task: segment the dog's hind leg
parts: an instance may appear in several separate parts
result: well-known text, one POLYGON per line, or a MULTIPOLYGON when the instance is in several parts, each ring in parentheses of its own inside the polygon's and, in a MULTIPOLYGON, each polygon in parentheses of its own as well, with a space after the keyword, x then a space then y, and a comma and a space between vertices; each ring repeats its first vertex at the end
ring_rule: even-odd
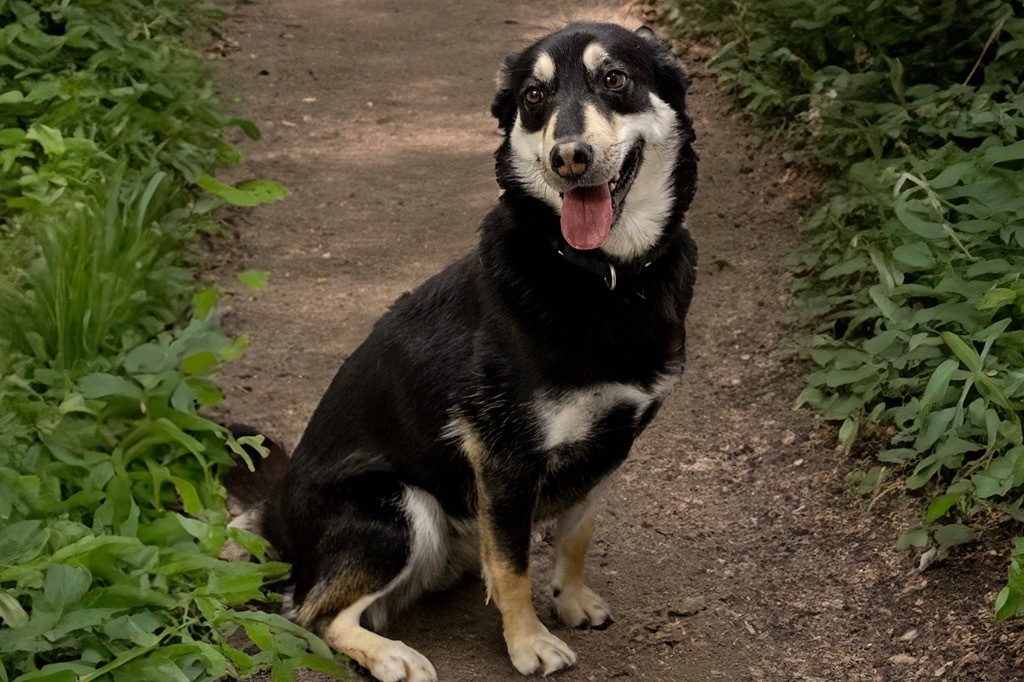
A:
MULTIPOLYGON (((437 673, 427 658, 402 642, 386 638, 364 627, 364 623, 377 630, 385 625, 388 613, 404 606, 447 578, 449 549, 448 522, 435 499, 421 490, 405 486, 395 481, 383 487, 392 487, 393 494, 377 497, 347 498, 332 518, 320 542, 320 563, 333 565, 318 567, 321 574, 311 588, 301 595, 291 614, 297 622, 316 631, 329 645, 348 656, 382 682, 437 682, 437 673)), ((304 566, 296 564, 297 575, 304 566)))
POLYGON ((584 584, 584 568, 586 552, 592 536, 595 522, 594 510, 595 498, 599 496, 605 486, 599 484, 585 500, 568 510, 559 518, 554 535, 554 570, 551 584, 556 612, 560 620, 571 627, 603 629, 611 624, 613 620, 609 608, 602 598, 584 584))
POLYGON ((388 639, 361 626, 360 619, 364 611, 384 594, 375 592, 360 599, 336 615, 321 633, 324 640, 365 668, 380 682, 437 682, 437 675, 430 661, 420 653, 400 641, 388 639))

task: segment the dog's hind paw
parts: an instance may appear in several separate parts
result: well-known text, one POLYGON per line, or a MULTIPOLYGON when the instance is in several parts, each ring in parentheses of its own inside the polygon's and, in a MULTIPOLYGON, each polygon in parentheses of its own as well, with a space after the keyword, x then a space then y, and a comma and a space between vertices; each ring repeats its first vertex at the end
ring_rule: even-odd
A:
POLYGON ((368 669, 372 676, 381 682, 437 682, 438 678, 435 669, 427 658, 415 650, 401 642, 388 640, 388 644, 375 652, 372 660, 368 661, 368 669))
POLYGON ((545 629, 532 635, 522 637, 507 643, 510 657, 515 668, 523 675, 530 675, 539 673, 545 676, 573 665, 577 659, 576 654, 561 640, 545 629))
POLYGON ((603 629, 608 627, 613 621, 609 608, 602 598, 586 586, 580 585, 579 588, 555 590, 554 604, 557 616, 565 625, 576 628, 586 628, 603 629))

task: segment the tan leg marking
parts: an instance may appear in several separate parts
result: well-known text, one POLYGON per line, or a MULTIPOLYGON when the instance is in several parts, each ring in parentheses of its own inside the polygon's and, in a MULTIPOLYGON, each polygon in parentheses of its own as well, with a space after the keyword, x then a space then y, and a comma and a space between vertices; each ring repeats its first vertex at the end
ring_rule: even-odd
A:
POLYGON ((560 620, 567 625, 578 628, 589 627, 603 628, 613 622, 610 610, 602 598, 584 584, 584 569, 586 554, 593 532, 595 521, 590 502, 585 502, 580 506, 566 512, 560 519, 555 532, 555 562, 552 584, 555 607, 560 620))
POLYGON ((576 662, 576 655, 565 643, 550 633, 537 616, 532 603, 532 583, 529 570, 520 574, 508 563, 500 558, 494 533, 494 526, 489 514, 490 498, 481 474, 482 462, 486 452, 485 446, 466 422, 461 421, 457 426, 463 450, 476 475, 479 534, 481 545, 481 556, 488 601, 493 599, 502 616, 504 637, 512 664, 523 676, 539 673, 546 675, 571 666, 576 662))
POLYGON ((576 655, 563 641, 550 633, 537 616, 532 603, 532 583, 529 571, 524 574, 517 573, 512 567, 496 558, 491 545, 489 532, 482 535, 483 553, 483 562, 489 593, 494 600, 502 616, 504 637, 512 664, 521 673, 525 675, 540 673, 546 675, 571 666, 576 662, 576 655))
MULTIPOLYGON (((375 580, 363 571, 343 567, 329 579, 317 583, 310 591, 293 617, 296 622, 309 629, 317 629, 319 621, 326 620, 325 615, 333 613, 341 609, 348 610, 379 588, 379 584, 375 586, 375 580)), ((358 611, 361 614, 368 604, 358 611)))
POLYGON ((339 613, 320 634, 327 643, 365 668, 380 682, 437 682, 437 673, 428 659, 410 647, 399 641, 387 639, 360 626, 359 621, 362 612, 382 594, 378 593, 363 597, 339 613))

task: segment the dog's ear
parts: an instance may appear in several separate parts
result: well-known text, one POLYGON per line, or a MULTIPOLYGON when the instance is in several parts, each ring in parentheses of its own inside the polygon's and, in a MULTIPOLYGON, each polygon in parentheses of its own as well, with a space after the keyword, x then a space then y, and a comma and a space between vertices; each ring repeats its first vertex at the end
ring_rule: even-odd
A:
POLYGON ((686 111, 686 94, 689 88, 690 80, 682 63, 672 52, 670 46, 659 38, 647 25, 637 28, 636 33, 648 46, 652 51, 654 58, 654 73, 659 96, 683 116, 686 111))
POLYGON ((507 131, 511 129, 515 119, 516 109, 515 95, 512 89, 512 68, 519 57, 519 53, 512 53, 505 58, 498 72, 497 79, 497 91, 491 106, 491 113, 498 121, 501 128, 507 131))
POLYGON ((697 156, 692 144, 696 137, 691 118, 686 107, 686 95, 691 82, 680 60, 675 57, 669 45, 664 42, 647 26, 643 26, 635 32, 646 43, 653 53, 655 85, 657 89, 657 95, 675 111, 682 132, 684 144, 681 149, 676 173, 677 193, 677 205, 682 212, 687 211, 695 195, 697 172, 697 156))

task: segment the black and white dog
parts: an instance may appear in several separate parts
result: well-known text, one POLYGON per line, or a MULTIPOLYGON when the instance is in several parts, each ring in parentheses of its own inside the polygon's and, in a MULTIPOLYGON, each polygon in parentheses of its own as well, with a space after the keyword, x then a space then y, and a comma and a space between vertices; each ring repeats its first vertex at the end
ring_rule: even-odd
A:
POLYGON ((685 321, 695 277, 696 247, 681 222, 697 187, 694 135, 686 107, 687 77, 673 54, 646 27, 634 32, 611 24, 572 24, 504 60, 492 109, 505 136, 495 158, 502 196, 482 223, 478 248, 397 301, 334 377, 271 499, 251 518, 293 569, 285 612, 385 682, 437 680, 433 664, 412 648, 377 634, 389 616, 425 592, 447 587, 468 570, 482 570, 489 596, 500 610, 511 664, 523 674, 550 673, 575 664, 576 654, 540 622, 531 603, 530 546, 533 525, 550 519, 554 524, 553 600, 559 618, 570 627, 604 627, 612 621, 607 604, 584 584, 584 563, 599 494, 679 378, 684 363, 685 321))

